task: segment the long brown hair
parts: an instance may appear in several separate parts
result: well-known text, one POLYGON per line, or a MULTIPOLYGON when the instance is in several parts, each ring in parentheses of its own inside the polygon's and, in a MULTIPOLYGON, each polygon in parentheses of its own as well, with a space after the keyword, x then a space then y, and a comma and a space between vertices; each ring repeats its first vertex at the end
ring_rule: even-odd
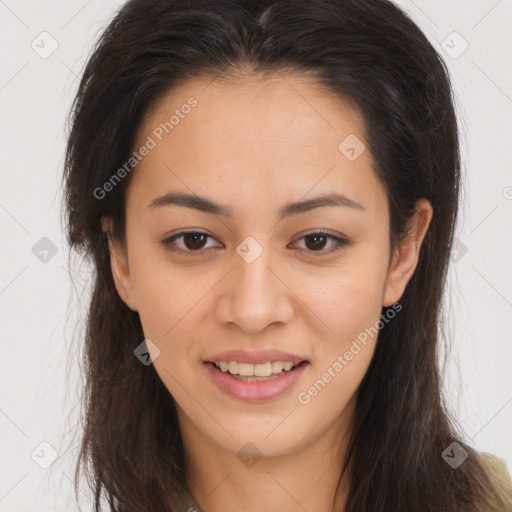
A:
POLYGON ((390 236, 392 251, 405 233, 417 199, 427 198, 433 206, 433 217, 421 249, 418 265, 400 300, 403 312, 381 329, 372 363, 359 387, 353 433, 347 457, 354 470, 346 512, 479 511, 489 503, 501 502, 476 452, 462 440, 443 403, 438 359, 442 328, 442 301, 458 211, 460 176, 458 131, 450 79, 445 63, 416 24, 389 0, 131 0, 121 7, 102 34, 87 62, 72 109, 64 175, 68 243, 93 264, 93 295, 89 305, 84 345, 85 375, 83 436, 75 476, 77 486, 82 467, 95 494, 95 511, 100 511, 105 498, 111 511, 173 511, 185 491, 184 456, 173 400, 152 366, 142 365, 133 352, 144 338, 139 316, 125 305, 116 292, 111 272, 108 242, 101 225, 101 217, 112 219, 115 239, 125 242, 125 194, 134 172, 118 183, 105 199, 96 193, 130 157, 141 122, 152 106, 175 85, 199 77, 223 78, 237 75, 242 67, 263 78, 284 69, 316 77, 317 83, 358 110, 364 118, 369 149, 377 164, 375 172, 386 188, 390 211, 390 236), (443 460, 442 453, 455 440, 469 455, 456 470, 443 460))

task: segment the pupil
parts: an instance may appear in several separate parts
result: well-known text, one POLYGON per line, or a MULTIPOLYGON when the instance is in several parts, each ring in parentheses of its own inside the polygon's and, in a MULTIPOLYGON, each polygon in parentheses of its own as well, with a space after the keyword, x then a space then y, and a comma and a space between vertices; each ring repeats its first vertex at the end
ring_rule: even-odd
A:
POLYGON ((189 233, 185 235, 185 240, 186 246, 190 249, 200 249, 201 247, 201 242, 196 239, 203 237, 205 237, 205 235, 201 233, 189 233), (192 245, 191 247, 189 243, 186 242, 189 241, 192 240, 192 245), (195 247, 194 244, 198 244, 199 246, 200 247, 195 247))
POLYGON ((321 234, 316 234, 318 235, 309 235, 307 238, 315 240, 314 244, 316 249, 322 249, 325 245, 326 236, 321 234), (320 239, 324 239, 324 244, 321 244, 320 248, 318 245, 318 241, 319 237, 320 239))

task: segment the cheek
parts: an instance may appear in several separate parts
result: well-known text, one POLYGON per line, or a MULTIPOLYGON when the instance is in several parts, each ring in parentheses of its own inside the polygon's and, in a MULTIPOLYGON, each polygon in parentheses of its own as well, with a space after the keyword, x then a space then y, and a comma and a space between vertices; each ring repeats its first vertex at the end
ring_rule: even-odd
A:
POLYGON ((304 418, 321 416, 324 424, 332 424, 341 415, 353 398, 371 363, 378 337, 380 316, 382 309, 382 277, 377 268, 372 269, 366 265, 359 270, 338 275, 322 293, 314 289, 310 290, 311 307, 320 312, 321 319, 326 326, 324 331, 316 341, 314 349, 316 359, 309 377, 304 383, 297 396, 299 410, 304 412, 304 418))
POLYGON ((372 261, 368 258, 357 260, 352 262, 347 261, 345 265, 333 269, 328 273, 323 272, 322 276, 311 276, 306 280, 298 291, 298 295, 302 298, 310 310, 317 314, 322 321, 324 334, 328 334, 327 339, 332 340, 330 350, 340 349, 348 342, 366 328, 374 324, 378 318, 382 309, 382 299, 385 274, 384 267, 377 258, 372 261))
POLYGON ((304 390, 311 398, 315 397, 316 407, 331 409, 333 414, 340 413, 339 407, 343 408, 357 388, 364 376, 370 363, 377 340, 379 320, 382 308, 381 291, 377 277, 371 278, 367 272, 363 275, 348 275, 331 282, 330 287, 321 294, 315 295, 312 289, 311 304, 313 310, 318 311, 325 329, 317 341, 314 348, 316 363, 312 368, 311 384, 315 389, 304 390), (338 404, 337 410, 332 410, 333 404, 338 404))
POLYGON ((137 299, 138 310, 146 337, 164 340, 171 337, 180 328, 181 324, 185 324, 201 310, 202 302, 206 298, 207 292, 216 284, 215 276, 208 272, 180 267, 158 254, 135 253, 132 258, 132 264, 131 273, 137 299))
POLYGON ((217 272, 209 272, 200 266, 184 268, 158 257, 147 256, 143 259, 133 258, 132 278, 136 289, 138 310, 145 337, 153 342, 159 348, 158 356, 154 361, 155 368, 164 384, 178 401, 187 399, 187 393, 183 394, 182 384, 187 383, 187 389, 196 389, 189 382, 196 380, 204 353, 204 344, 212 330, 207 327, 212 325, 212 292, 219 280, 217 272))

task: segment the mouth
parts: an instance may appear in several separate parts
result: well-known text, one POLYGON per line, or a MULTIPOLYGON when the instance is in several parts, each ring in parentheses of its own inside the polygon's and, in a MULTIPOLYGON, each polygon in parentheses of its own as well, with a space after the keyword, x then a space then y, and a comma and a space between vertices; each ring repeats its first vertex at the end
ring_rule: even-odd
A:
POLYGON ((310 364, 308 360, 292 357, 283 357, 284 360, 270 358, 262 358, 260 354, 256 362, 245 362, 255 357, 251 356, 242 357, 245 361, 221 358, 203 362, 212 380, 220 391, 232 398, 246 402, 263 402, 278 398, 294 387, 310 364))
POLYGON ((288 361, 269 361, 262 363, 243 363, 236 361, 219 361, 207 362, 218 370, 238 380, 248 382, 263 382, 280 378, 296 370, 299 366, 307 364, 306 360, 298 362, 288 361))

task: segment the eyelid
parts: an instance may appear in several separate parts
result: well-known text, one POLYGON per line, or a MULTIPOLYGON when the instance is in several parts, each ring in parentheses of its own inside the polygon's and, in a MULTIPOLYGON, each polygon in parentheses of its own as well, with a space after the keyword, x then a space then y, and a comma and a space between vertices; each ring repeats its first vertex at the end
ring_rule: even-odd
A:
MULTIPOLYGON (((293 243, 294 243, 308 236, 317 235, 321 235, 336 243, 334 246, 326 250, 313 251, 305 249, 301 249, 306 252, 312 254, 324 255, 331 254, 347 246, 351 243, 345 236, 338 236, 321 229, 315 229, 300 235, 293 243)), ((205 249, 200 249, 196 251, 183 249, 176 249, 171 246, 171 243, 175 240, 187 234, 201 234, 207 237, 215 240, 215 237, 201 230, 184 230, 162 240, 161 242, 166 249, 173 252, 183 254, 187 256, 196 256, 204 254, 205 249)))

